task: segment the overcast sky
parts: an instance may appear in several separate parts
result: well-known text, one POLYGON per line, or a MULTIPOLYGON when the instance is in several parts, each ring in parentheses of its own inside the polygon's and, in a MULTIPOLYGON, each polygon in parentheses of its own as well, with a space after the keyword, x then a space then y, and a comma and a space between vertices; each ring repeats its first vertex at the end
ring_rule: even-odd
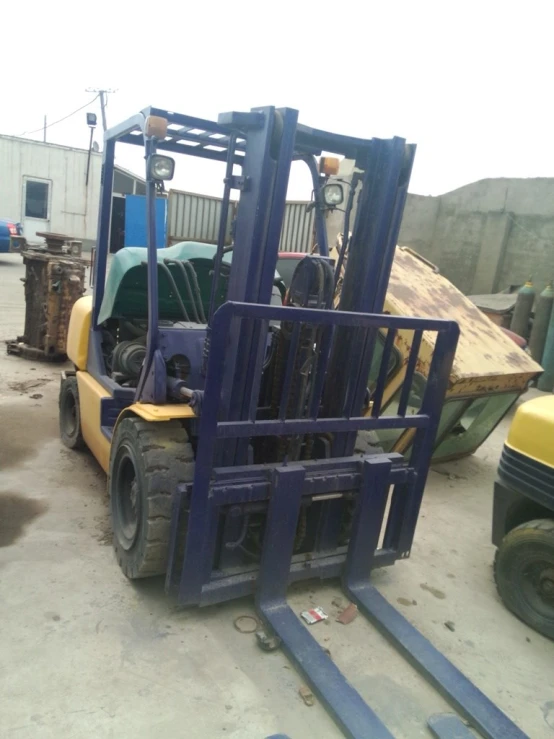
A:
MULTIPOLYGON (((87 86, 118 89, 109 98, 108 125, 117 123, 149 104, 209 118, 229 109, 242 110, 265 104, 298 108, 301 122, 331 131, 365 137, 399 135, 418 145, 410 191, 422 194, 439 194, 484 177, 554 176, 553 30, 554 6, 553 2, 498 2, 494 0, 425 2, 324 1, 139 3, 98 0, 90 5, 54 0, 40 3, 10 3, 3 9, 2 68, 0 133, 18 135, 42 127, 44 113, 52 123, 92 99, 87 86)), ((183 189, 219 195, 222 176, 220 166, 178 156, 176 185, 183 189)), ((89 135, 83 111, 47 130, 48 141, 87 148, 89 135)), ((134 147, 119 145, 118 162, 142 175, 143 162, 134 147)), ((289 193, 294 198, 309 197, 309 179, 294 172, 289 193)), ((90 109, 100 113, 97 100, 90 109)), ((41 133, 24 135, 41 139, 41 133)))

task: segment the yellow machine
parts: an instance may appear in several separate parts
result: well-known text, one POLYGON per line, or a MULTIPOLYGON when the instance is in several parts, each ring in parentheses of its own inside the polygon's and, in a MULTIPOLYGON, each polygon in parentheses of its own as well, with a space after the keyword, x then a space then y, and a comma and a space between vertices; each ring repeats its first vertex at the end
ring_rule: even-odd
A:
POLYGON ((532 398, 517 409, 501 456, 494 492, 492 539, 497 548, 495 563, 495 579, 500 596, 507 607, 529 625, 550 638, 554 638, 554 395, 532 398))
MULTIPOLYGON (((60 397, 60 413, 63 421, 60 425, 62 439, 69 448, 89 447, 103 469, 108 473, 110 453, 110 441, 102 430, 102 400, 113 397, 88 371, 90 333, 93 296, 85 296, 76 302, 72 311, 68 329, 67 356, 74 365, 76 371, 74 377, 64 375, 64 382, 73 382, 75 391, 67 404, 67 408, 63 405, 64 397, 60 397), (74 398, 78 398, 78 406, 74 403, 74 398), (75 421, 71 425, 71 417, 75 421)), ((130 404, 118 415, 118 423, 126 417, 135 416, 149 422, 161 422, 176 419, 189 419, 196 416, 190 405, 163 404, 157 405, 139 402, 130 404)))
MULTIPOLYGON (((408 247, 398 247, 396 251, 385 301, 385 310, 392 315, 450 319, 456 321, 460 327, 460 336, 442 414, 433 457, 434 462, 443 462, 472 454, 483 443, 542 368, 438 271, 436 267, 408 247)), ((382 405, 391 413, 398 404, 413 338, 413 332, 399 331, 396 336, 382 405)), ((433 337, 427 333, 423 337, 409 403, 412 413, 417 412, 426 385, 434 344, 433 337)), ((375 433, 374 442, 387 451, 408 453, 414 438, 413 430, 388 430, 375 433)), ((377 351, 370 377, 370 389, 375 385, 381 354, 377 351)), ((386 338, 382 334, 380 345, 382 351, 386 338)))

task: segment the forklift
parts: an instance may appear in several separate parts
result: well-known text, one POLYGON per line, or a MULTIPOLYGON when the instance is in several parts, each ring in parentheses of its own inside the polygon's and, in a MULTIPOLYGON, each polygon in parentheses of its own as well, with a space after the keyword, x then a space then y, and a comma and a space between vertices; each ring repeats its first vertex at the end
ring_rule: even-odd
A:
POLYGON ((428 726, 435 737, 474 737, 466 723, 488 739, 520 739, 524 734, 388 602, 370 582, 371 571, 409 556, 459 332, 455 321, 385 315, 383 306, 415 152, 403 139, 364 139, 326 132, 300 124, 296 110, 266 107, 220 115, 217 122, 150 107, 106 133, 93 296, 80 299, 72 310, 66 351, 75 368, 61 377, 60 425, 63 442, 71 448, 87 446, 107 473, 115 555, 124 574, 131 579, 164 574, 166 590, 182 606, 204 606, 253 594, 264 629, 258 636, 261 647, 282 647, 348 738, 390 739, 392 733, 348 681, 286 603, 289 583, 339 577, 350 600, 459 713, 430 716, 428 726), (173 152, 222 162, 226 168, 217 246, 187 242, 163 250, 156 242, 156 195, 175 172, 173 152), (142 147, 146 161, 147 248, 118 251, 106 276, 116 142, 142 147), (298 264, 284 301, 276 268, 291 162, 303 161, 311 172, 318 256, 307 256, 298 264), (333 308, 337 270, 329 256, 324 216, 327 209, 340 207, 345 199, 341 184, 327 181, 337 162, 332 156, 354 159, 361 184, 339 305, 333 308), (392 414, 383 411, 383 397, 395 336, 406 330, 412 335, 399 401, 392 414), (361 454, 355 448, 360 432, 413 429, 414 437, 410 458, 374 447, 361 454), (424 334, 435 336, 427 382, 413 413, 413 388, 424 334), (239 192, 232 246, 224 246, 231 191, 239 192), (368 388, 368 375, 379 333, 385 334, 375 386, 368 388))
POLYGON ((545 636, 554 639, 554 447, 552 443, 554 436, 554 395, 548 394, 525 402, 517 409, 501 454, 494 490, 492 540, 497 548, 494 563, 494 575, 498 592, 507 608, 531 627, 545 636))

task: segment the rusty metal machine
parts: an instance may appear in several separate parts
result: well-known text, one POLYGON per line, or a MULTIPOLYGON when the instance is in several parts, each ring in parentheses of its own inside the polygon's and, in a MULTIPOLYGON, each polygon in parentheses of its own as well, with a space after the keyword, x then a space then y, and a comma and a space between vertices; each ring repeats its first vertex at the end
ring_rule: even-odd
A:
POLYGON ((44 246, 29 248, 24 242, 18 251, 22 254, 25 267, 24 285, 26 310, 25 315, 24 333, 15 340, 8 342, 7 349, 8 353, 22 356, 27 358, 51 361, 63 361, 66 357, 67 332, 72 308, 74 304, 85 292, 85 279, 86 261, 80 258, 80 243, 64 235, 44 232, 36 234, 46 240, 44 246))

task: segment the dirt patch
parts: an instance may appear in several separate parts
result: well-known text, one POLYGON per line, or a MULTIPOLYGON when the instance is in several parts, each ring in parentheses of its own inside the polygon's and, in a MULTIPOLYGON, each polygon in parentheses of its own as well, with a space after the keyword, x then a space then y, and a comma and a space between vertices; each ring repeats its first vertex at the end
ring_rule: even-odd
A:
POLYGON ((400 597, 396 599, 398 603, 405 606, 410 606, 417 605, 416 601, 412 599, 408 599, 404 597, 400 597))
POLYGON ((19 382, 8 382, 7 384, 10 389, 16 392, 22 393, 26 393, 37 388, 41 387, 47 383, 52 381, 51 378, 34 378, 30 380, 19 382))
POLYGON ((57 417, 41 412, 37 413, 27 406, 16 403, 2 403, 0 407, 0 414, 5 421, 0 427, 0 471, 14 466, 26 459, 35 455, 42 444, 59 437, 57 417))
POLYGON ((429 585, 426 583, 421 583, 420 588, 429 592, 435 597, 439 599, 446 599, 446 594, 442 591, 429 585))
POLYGON ((12 545, 24 534, 26 526, 34 519, 45 513, 48 508, 48 506, 44 500, 27 498, 23 496, 9 493, 2 493, 0 496, 0 547, 6 547, 12 545))
POLYGON ((106 546, 111 546, 113 539, 113 533, 110 516, 108 511, 103 515, 95 518, 96 525, 95 527, 97 534, 96 538, 98 542, 106 546))

